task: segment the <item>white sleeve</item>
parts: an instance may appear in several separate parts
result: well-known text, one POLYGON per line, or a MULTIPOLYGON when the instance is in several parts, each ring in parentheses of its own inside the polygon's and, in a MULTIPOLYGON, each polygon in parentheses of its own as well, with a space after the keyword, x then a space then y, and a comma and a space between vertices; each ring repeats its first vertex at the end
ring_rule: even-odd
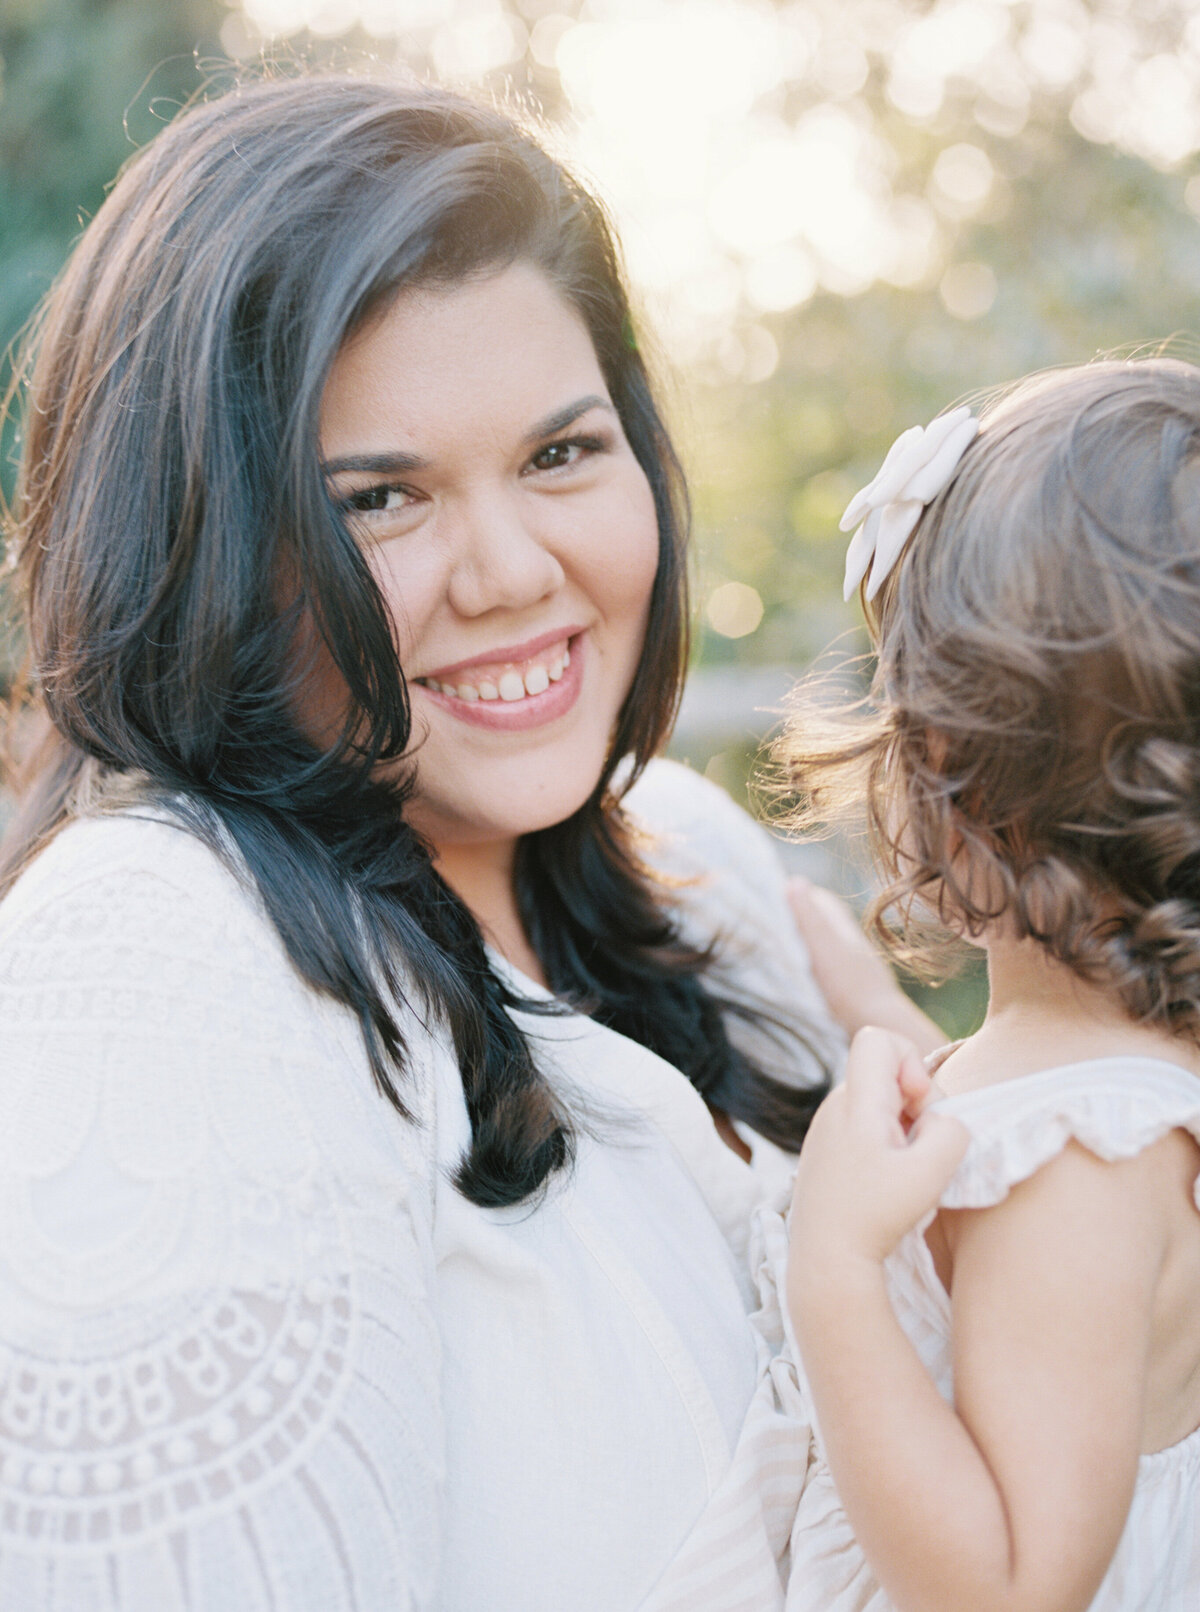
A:
POLYGON ((37 863, 0 909, 0 1609, 19 1612, 412 1612, 435 1605, 442 1449, 439 1345, 430 1295, 432 1195, 428 1128, 404 1122, 374 1094, 350 1018, 303 987, 256 907, 210 853, 166 825, 141 824, 148 834, 175 836, 171 872, 109 856, 102 828, 85 863, 68 853, 47 878, 37 863))
POLYGON ((733 1018, 729 1033, 778 1079, 797 1086, 816 1084, 827 1069, 839 1069, 845 1053, 845 1034, 832 1018, 813 976, 808 955, 785 898, 786 874, 771 836, 713 782, 677 763, 661 760, 653 762, 625 798, 629 810, 648 834, 647 860, 674 883, 672 896, 685 937, 696 945, 716 944, 714 983, 733 997, 763 1002, 799 1028, 801 1040, 776 1044, 773 1037, 733 1018))

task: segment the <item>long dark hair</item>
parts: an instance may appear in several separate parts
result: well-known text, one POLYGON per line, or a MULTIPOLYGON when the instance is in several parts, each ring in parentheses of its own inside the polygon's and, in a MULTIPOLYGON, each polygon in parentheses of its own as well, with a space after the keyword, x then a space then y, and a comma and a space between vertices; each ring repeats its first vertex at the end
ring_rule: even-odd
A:
POLYGON ((0 891, 76 811, 90 779, 131 779, 225 855, 231 842, 302 977, 356 1013, 377 1084, 402 1113, 405 1045, 393 1002, 407 998, 450 1028, 473 1130, 457 1184, 477 1204, 520 1202, 571 1157, 572 1127, 508 1010, 516 1000, 490 967, 478 927, 401 815, 413 783, 381 783, 378 764, 402 758, 410 737, 409 707, 385 603, 318 470, 317 413, 330 366, 347 336, 407 285, 450 282, 519 260, 537 265, 585 321, 622 424, 655 496, 661 543, 644 648, 603 775, 578 814, 523 841, 517 860, 520 908, 554 990, 674 1061, 713 1104, 796 1147, 814 1099, 781 1086, 731 1045, 718 999, 702 985, 712 957, 685 946, 639 861, 613 785, 614 768, 632 757, 622 790, 662 745, 674 715, 686 654, 683 484, 636 342, 612 236, 597 202, 504 115, 444 93, 341 76, 253 83, 187 112, 130 163, 76 249, 36 328, 14 528, 30 633, 32 706, 53 728, 0 869, 0 891), (349 693, 342 736, 322 751, 300 727, 295 712, 297 627, 309 620, 349 693))

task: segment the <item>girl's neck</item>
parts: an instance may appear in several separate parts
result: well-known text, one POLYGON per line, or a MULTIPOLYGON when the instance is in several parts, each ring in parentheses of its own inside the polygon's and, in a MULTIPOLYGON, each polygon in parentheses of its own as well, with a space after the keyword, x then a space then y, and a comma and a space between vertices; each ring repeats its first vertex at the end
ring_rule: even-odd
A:
POLYGON ((485 940, 511 964, 541 986, 547 984, 541 964, 530 944, 519 915, 514 878, 516 842, 512 840, 465 844, 449 844, 435 848, 435 864, 440 875, 463 901, 479 924, 485 940))
POLYGON ((991 935, 986 939, 989 979, 989 1006, 982 1028, 947 1059, 937 1083, 947 1091, 961 1090, 1065 1064, 1119 1055, 1157 1057, 1200 1072, 1200 1048, 1160 1027, 1134 1023, 1114 989, 1086 982, 1035 942, 991 935))

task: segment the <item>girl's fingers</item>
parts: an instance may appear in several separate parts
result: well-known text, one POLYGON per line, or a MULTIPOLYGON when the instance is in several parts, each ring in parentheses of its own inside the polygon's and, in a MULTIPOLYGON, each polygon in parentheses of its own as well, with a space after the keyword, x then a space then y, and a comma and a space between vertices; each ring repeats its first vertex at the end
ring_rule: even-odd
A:
POLYGON ((890 1031, 870 1027, 858 1033, 850 1049, 844 1085, 836 1089, 822 1106, 811 1129, 797 1167, 794 1206, 809 1257, 822 1248, 833 1257, 848 1251, 871 1260, 885 1260, 903 1236, 937 1205, 966 1148, 969 1134, 960 1122, 927 1106, 929 1081, 910 1042, 890 1031), (922 1109, 910 1120, 906 1106, 922 1109))
POLYGON ((905 1095, 902 1083, 902 1070, 911 1060, 920 1065, 920 1057, 912 1043, 894 1032, 876 1027, 866 1027, 855 1034, 847 1059, 845 1081, 851 1103, 857 1106, 864 1103, 876 1106, 881 1104, 898 1116, 905 1104, 905 1095))
POLYGON ((937 1095, 937 1090, 923 1059, 914 1051, 904 1055, 899 1067, 898 1080, 906 1115, 914 1120, 937 1095))
POLYGON ((852 1044, 846 1067, 847 1101, 859 1124, 865 1124, 878 1136, 880 1119, 895 1142, 904 1137, 907 1151, 916 1151, 912 1166, 920 1173, 949 1180, 967 1147, 968 1133, 960 1122, 929 1109, 938 1093, 920 1055, 910 1042, 890 1031, 870 1027, 859 1032, 852 1044))
POLYGON ((923 1171, 938 1195, 954 1174, 967 1150, 970 1134, 965 1126, 952 1116, 935 1112, 926 1112, 913 1125, 908 1134, 908 1151, 914 1162, 919 1161, 923 1171))

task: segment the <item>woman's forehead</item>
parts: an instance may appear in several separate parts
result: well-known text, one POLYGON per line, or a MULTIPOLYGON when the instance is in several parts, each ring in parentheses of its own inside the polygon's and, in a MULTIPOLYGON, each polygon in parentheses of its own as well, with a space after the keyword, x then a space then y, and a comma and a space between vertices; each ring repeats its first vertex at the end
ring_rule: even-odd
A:
POLYGON ((400 293, 379 316, 355 333, 334 360, 321 405, 321 439, 324 456, 394 449, 398 432, 408 450, 424 456, 482 429, 502 435, 527 432, 538 422, 590 395, 607 403, 607 390, 591 338, 578 312, 538 268, 520 263, 449 286, 421 286, 400 293))

